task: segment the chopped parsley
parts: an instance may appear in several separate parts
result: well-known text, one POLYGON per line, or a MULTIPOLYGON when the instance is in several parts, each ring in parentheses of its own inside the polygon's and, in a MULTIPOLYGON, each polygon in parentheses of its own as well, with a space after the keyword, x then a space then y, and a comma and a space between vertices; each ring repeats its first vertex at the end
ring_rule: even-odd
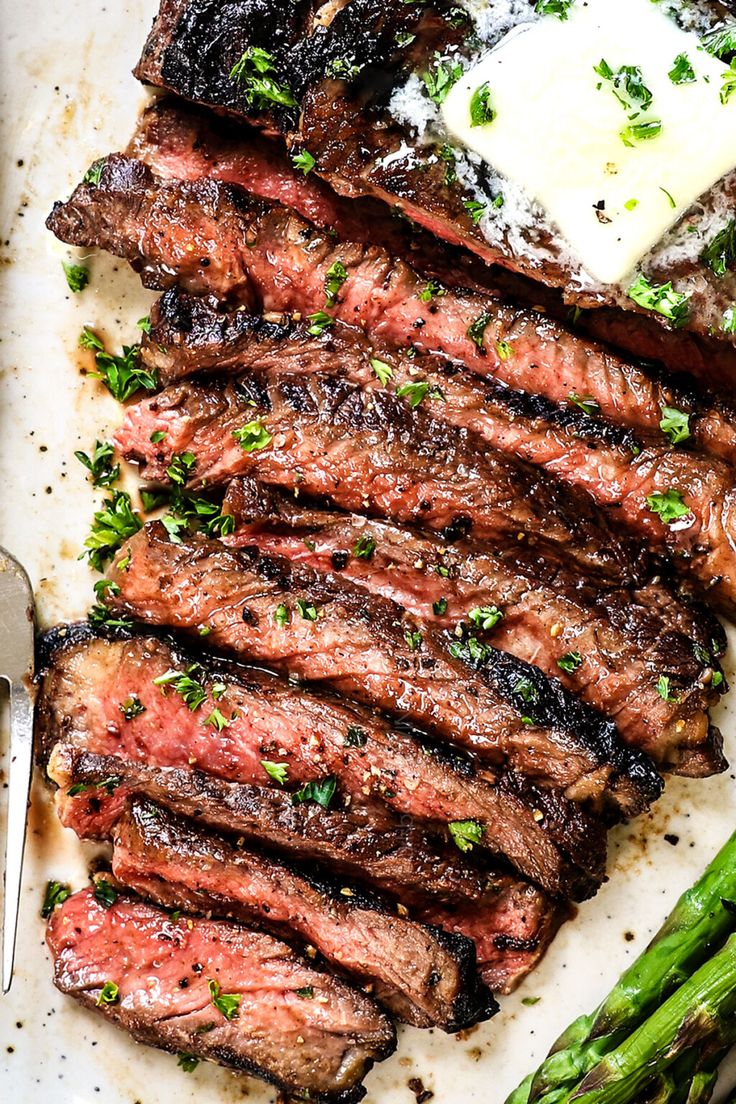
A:
POLYGON ((307 331, 311 336, 319 336, 327 329, 334 325, 334 318, 325 312, 320 310, 308 316, 307 320, 310 324, 307 331))
POLYGON ((691 436, 689 421, 689 414, 676 408, 665 406, 661 406, 662 418, 659 424, 660 430, 667 436, 672 444, 676 445, 688 440, 691 436))
POLYGON ((359 748, 364 747, 368 741, 368 734, 363 728, 357 725, 349 725, 343 742, 345 747, 359 748))
POLYGON ((470 217, 473 224, 477 226, 487 209, 487 204, 474 200, 464 200, 463 205, 470 217))
POLYGON ((413 630, 407 627, 404 631, 404 639, 411 651, 417 651, 420 647, 423 639, 421 631, 413 630))
POLYGON ((535 7, 535 13, 543 15, 555 15, 561 20, 567 20, 570 7, 571 7, 575 0, 537 0, 535 7))
POLYGON ((499 358, 502 362, 509 360, 513 354, 513 346, 509 343, 503 340, 496 341, 496 351, 499 358))
POLYGON ((120 468, 118 464, 113 465, 112 460, 114 453, 114 446, 109 442, 102 442, 97 440, 91 456, 82 451, 78 451, 74 453, 75 458, 87 468, 92 477, 92 483, 94 487, 109 487, 118 480, 120 473, 120 468))
POLYGON ((486 125, 491 123, 496 117, 497 113, 494 109, 491 102, 491 90, 488 82, 484 82, 472 94, 469 107, 471 127, 486 125))
POLYGON ((136 324, 137 328, 147 335, 150 335, 151 329, 151 321, 150 316, 144 316, 138 320, 136 324))
POLYGON ((306 149, 301 149, 298 153, 292 154, 291 160, 295 168, 303 172, 305 176, 311 172, 315 167, 316 161, 313 155, 306 149))
POLYGON ((681 493, 675 489, 670 488, 663 493, 658 492, 651 494, 646 497, 647 506, 650 511, 658 515, 664 524, 671 524, 679 519, 688 515, 691 511, 684 501, 681 493))
POLYGON ((218 707, 215 707, 209 715, 203 722, 203 726, 212 726, 217 732, 221 732, 230 725, 233 721, 228 721, 218 707))
POLYGON ((720 28, 709 32, 702 37, 702 44, 707 52, 723 61, 729 61, 732 55, 736 55, 736 23, 732 23, 720 28))
POLYGON ((62 260, 62 266, 69 289, 75 294, 79 293, 85 289, 89 282, 89 269, 85 266, 64 262, 62 260))
POLYGON ((639 199, 631 198, 624 203, 625 210, 631 211, 635 209, 639 204, 639 199))
POLYGON ((274 613, 274 621, 281 629, 290 623, 290 612, 287 606, 283 603, 279 603, 274 613))
POLYGON ((239 1013, 239 1007, 241 1000, 241 994, 228 994, 222 993, 220 983, 213 979, 209 979, 208 986, 212 1005, 223 1015, 226 1020, 231 1021, 235 1019, 239 1013))
POLYGON ((419 299, 424 302, 430 302, 432 299, 441 297, 446 294, 446 290, 441 283, 433 279, 429 279, 425 286, 419 294, 419 299))
POLYGON ((78 783, 73 784, 67 791, 68 795, 73 797, 87 792, 92 789, 103 790, 110 796, 122 784, 122 777, 113 775, 105 778, 98 782, 78 783))
POLYGON ((346 280, 348 275, 346 268, 340 261, 335 261, 327 271, 325 281, 325 293, 328 306, 334 306, 337 300, 337 296, 340 289, 346 280))
POLYGON ((421 74, 421 78, 431 99, 438 105, 443 103, 452 87, 462 75, 463 69, 459 62, 443 61, 440 54, 436 52, 434 56, 434 67, 421 74))
POLYGON ((297 997, 301 999, 314 999, 314 988, 312 985, 299 988, 294 991, 297 997))
POLYGON ((450 645, 448 650, 452 657, 470 663, 477 665, 484 663, 488 659, 491 654, 490 648, 474 636, 470 636, 464 641, 453 641, 450 645))
POLYGON ((101 989, 96 1002, 97 1007, 116 1003, 119 999, 119 986, 115 983, 111 981, 106 981, 101 989))
POLYGON ((313 602, 302 599, 297 599, 295 603, 298 611, 303 619, 312 622, 316 622, 318 618, 318 612, 317 608, 313 602))
POLYGON ((124 701, 120 703, 119 708, 125 720, 132 720, 146 711, 146 707, 141 702, 137 695, 132 694, 124 701))
MULTIPOLYGON (((364 67, 364 63, 357 63, 353 55, 349 58, 339 58, 331 59, 327 64, 325 68, 325 76, 334 79, 341 79, 347 81, 354 80, 360 73, 364 67)), ((409 36, 413 39, 414 36, 409 36)))
POLYGON ((736 305, 735 305, 725 309, 721 325, 721 331, 730 334, 736 334, 736 305))
POLYGON ((442 597, 432 604, 433 613, 437 616, 442 616, 446 613, 448 605, 446 597, 442 597))
POLYGON ((71 895, 71 891, 68 886, 57 881, 48 881, 46 887, 40 914, 42 918, 47 919, 51 914, 56 906, 62 904, 71 895))
POLYGON ((102 508, 95 512, 90 532, 84 543, 86 554, 92 567, 100 571, 125 541, 141 529, 142 522, 138 513, 132 509, 130 495, 123 491, 113 490, 110 498, 104 500, 102 508))
POLYGON ((368 560, 372 558, 376 548, 376 541, 371 535, 361 535, 356 540, 353 549, 353 554, 356 558, 368 560))
POLYGON ((597 416, 600 412, 600 404, 591 396, 582 396, 572 391, 568 396, 569 401, 588 416, 597 416))
POLYGON ((265 449, 273 439, 260 418, 249 422, 241 428, 233 431, 232 435, 243 450, 248 453, 265 449))
POLYGON ((736 58, 731 64, 731 68, 727 70, 723 77, 723 81, 720 93, 720 101, 722 105, 726 105, 736 90, 736 58))
POLYGON ((522 676, 512 688, 513 693, 517 694, 526 704, 535 703, 539 700, 539 693, 537 689, 528 677, 522 676))
POLYGON ((289 769, 288 764, 264 760, 261 760, 260 763, 269 777, 282 786, 288 781, 288 773, 289 769))
POLYGON ((292 795, 292 803, 297 804, 313 801, 325 809, 329 807, 336 790, 336 780, 334 776, 328 776, 320 780, 316 780, 305 783, 301 788, 292 795))
POLYGON ((229 78, 237 82, 243 93, 246 102, 251 106, 262 107, 275 104, 285 107, 295 106, 296 102, 288 86, 277 81, 274 56, 263 48, 251 46, 247 48, 238 61, 229 72, 229 78))
POLYGON ((153 684, 163 688, 164 691, 170 685, 193 713, 207 700, 207 692, 203 684, 193 677, 201 671, 200 665, 195 663, 182 672, 174 669, 170 669, 162 675, 153 679, 153 684))
POLYGON ((696 75, 693 66, 685 53, 680 53, 675 59, 672 68, 668 74, 670 80, 677 85, 688 83, 692 83, 696 81, 696 75))
POLYGON ((484 347, 484 339, 485 331, 492 319, 491 313, 484 312, 470 324, 467 330, 467 336, 471 339, 478 349, 482 350, 484 347))
POLYGON ((594 70, 604 81, 608 81, 611 85, 611 89, 616 98, 629 115, 632 120, 637 117, 640 112, 645 111, 651 106, 653 95, 651 91, 644 83, 642 72, 638 66, 622 66, 617 70, 613 70, 606 60, 602 59, 598 65, 594 66, 594 70))
POLYGON ((582 655, 578 652, 568 652, 557 661, 557 666, 562 670, 568 673, 574 672, 577 668, 581 666, 583 659, 582 655))
POLYGON ((659 186, 659 190, 664 194, 667 199, 669 204, 672 209, 676 209, 677 205, 676 201, 671 193, 667 189, 662 186, 659 186))
POLYGON ((92 374, 94 378, 102 379, 109 391, 117 401, 124 402, 142 389, 155 390, 158 385, 156 370, 149 370, 141 366, 139 348, 135 346, 123 346, 122 355, 118 356, 107 352, 102 342, 93 331, 85 327, 80 335, 79 344, 83 347, 94 351, 97 372, 92 374))
POLYGON ((177 1064, 183 1071, 188 1073, 196 1069, 200 1061, 198 1057, 188 1052, 179 1052, 177 1056, 177 1064))
POLYGON ((468 618, 473 625, 485 631, 490 631, 503 619, 504 613, 495 605, 487 605, 489 606, 475 607, 469 611, 468 618))
POLYGON ((107 158, 100 158, 93 162, 84 175, 82 182, 85 184, 90 184, 96 187, 100 185, 101 176, 106 164, 107 158))
POLYGON ((628 147, 634 147, 637 142, 653 139, 661 133, 662 128, 662 124, 660 120, 651 120, 644 122, 631 124, 621 130, 620 135, 622 142, 628 147))
POLYGON ((427 396, 432 399, 440 399, 444 397, 441 389, 424 381, 415 381, 403 384, 396 389, 396 393, 398 397, 406 398, 412 408, 418 407, 427 396))
POLYGON ((660 675, 657 681, 656 686, 657 692, 664 702, 674 703, 679 701, 679 697, 671 690, 669 677, 664 675, 660 675))
POLYGON ((370 358, 370 366, 381 384, 385 386, 392 377, 394 371, 388 363, 376 358, 370 358))
POLYGON ((677 328, 686 324, 689 311, 689 295, 675 291, 671 282, 659 285, 651 283, 644 274, 640 274, 636 281, 629 288, 627 294, 638 305, 661 315, 666 318, 677 328))
POLYGON ((460 851, 464 853, 471 851, 473 847, 481 842, 485 830, 483 825, 475 820, 466 820, 462 821, 448 822, 448 830, 451 838, 460 851))
POLYGON ((717 277, 722 278, 726 276, 729 270, 736 266, 736 219, 731 219, 713 238, 704 249, 701 255, 701 259, 714 273, 717 277))
POLYGON ((103 879, 99 879, 94 884, 93 895, 96 901, 106 909, 110 908, 114 905, 118 898, 118 892, 112 884, 103 879))
POLYGON ((170 465, 167 469, 166 473, 170 481, 179 486, 183 486, 190 478, 196 466, 196 457, 192 452, 179 453, 173 454, 170 465))

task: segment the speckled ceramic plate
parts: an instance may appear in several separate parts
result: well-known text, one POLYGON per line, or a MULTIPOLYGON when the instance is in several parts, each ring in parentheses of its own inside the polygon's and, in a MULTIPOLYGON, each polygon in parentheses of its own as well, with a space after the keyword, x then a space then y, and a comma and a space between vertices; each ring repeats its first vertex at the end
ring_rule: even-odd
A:
MULTIPOLYGON (((128 268, 104 256, 90 257, 91 287, 75 298, 67 290, 60 262, 72 256, 45 231, 42 223, 54 199, 67 193, 93 158, 125 145, 145 95, 130 74, 155 8, 154 0, 122 0, 108 5, 90 0, 27 0, 22 4, 1 4, 5 61, 2 71, 2 265, 0 269, 0 542, 22 560, 35 583, 41 625, 84 615, 90 601, 92 577, 78 557, 93 508, 93 495, 73 454, 109 433, 120 411, 99 384, 80 375, 76 341, 82 324, 92 323, 111 340, 135 340, 135 321, 147 312, 150 299, 128 268)), ((420 1077, 437 1104, 499 1104, 572 1017, 595 1005, 733 828, 736 790, 733 772, 704 782, 673 781, 652 814, 612 833, 609 883, 561 932, 544 962, 492 1022, 460 1037, 404 1029, 396 1055, 371 1073, 367 1082, 369 1104, 413 1104, 409 1080, 420 1077)), ((142 1047, 54 991, 39 912, 44 884, 52 876, 82 887, 91 850, 59 827, 42 784, 35 780, 16 977, 10 997, 0 998, 0 1100, 62 1104, 149 1104, 234 1101, 246 1096, 256 1104, 274 1099, 272 1090, 207 1064, 186 1075, 173 1058, 142 1047)), ((728 749, 736 762, 736 697, 731 697, 715 717, 728 734, 728 749)), ((8 742, 0 713, 1 747, 8 742)))

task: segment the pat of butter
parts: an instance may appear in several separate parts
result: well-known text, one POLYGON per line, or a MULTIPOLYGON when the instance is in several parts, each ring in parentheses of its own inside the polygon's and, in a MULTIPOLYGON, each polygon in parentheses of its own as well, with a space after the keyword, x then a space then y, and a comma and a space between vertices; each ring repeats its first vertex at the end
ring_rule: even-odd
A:
POLYGON ((590 275, 602 283, 620 283, 630 277, 639 262, 700 195, 736 166, 736 93, 723 105, 719 99, 727 66, 704 51, 697 35, 683 30, 651 0, 575 0, 565 21, 549 15, 512 32, 455 84, 443 105, 444 122, 453 139, 473 151, 540 203, 590 275), (624 107, 615 96, 612 84, 593 69, 604 59, 614 72, 625 66, 638 66, 653 102, 633 123, 660 120, 662 129, 656 136, 626 145, 620 136, 638 105, 624 107), (492 122, 471 126, 471 94, 488 81, 491 108, 497 113, 492 122), (696 75, 695 82, 677 84, 668 76, 680 54, 685 54, 696 75))

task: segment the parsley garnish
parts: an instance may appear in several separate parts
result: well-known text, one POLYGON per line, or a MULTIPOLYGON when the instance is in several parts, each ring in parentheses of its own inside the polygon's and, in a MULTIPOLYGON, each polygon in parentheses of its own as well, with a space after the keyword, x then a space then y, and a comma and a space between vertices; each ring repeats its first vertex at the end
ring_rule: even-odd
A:
POLYGON ((670 488, 664 493, 657 492, 646 496, 647 505, 650 511, 657 514, 664 524, 669 524, 689 514, 690 510, 684 501, 681 493, 675 489, 670 488))
POLYGON ((357 725, 349 725, 347 731, 345 738, 343 742, 346 747, 360 748, 366 746, 368 739, 368 735, 364 729, 357 725))
POLYGON ((126 492, 113 490, 110 498, 104 500, 102 508, 94 514, 91 530, 84 543, 91 566, 97 570, 102 571, 105 564, 121 546, 125 540, 133 536, 143 526, 139 514, 132 509, 130 495, 126 492))
POLYGON ((62 904, 71 895, 71 891, 68 886, 57 881, 48 881, 46 887, 40 914, 42 918, 47 919, 51 914, 56 906, 62 904))
POLYGON ((101 176, 106 164, 106 158, 100 158, 93 162, 84 175, 82 182, 85 184, 90 184, 94 186, 99 186, 101 176))
POLYGON ((689 422, 689 414, 672 407, 662 406, 662 418, 659 424, 660 429, 670 440, 673 445, 680 444, 691 437, 689 422))
POLYGON ((496 351, 499 358, 502 362, 508 361, 513 354, 513 346, 509 343, 503 340, 496 341, 496 351))
POLYGON ((296 606, 302 618, 311 622, 316 622, 318 616, 318 612, 317 608, 313 602, 302 599, 296 599, 296 606))
MULTIPOLYGON (((364 63, 357 63, 353 57, 349 58, 336 58, 329 61, 325 68, 325 76, 329 78, 340 79, 347 81, 354 80, 360 73, 364 67, 364 63)), ((408 39, 413 40, 414 36, 412 34, 408 39)), ((400 44, 397 37, 397 44, 400 44)))
POLYGON ((327 329, 334 325, 334 318, 325 312, 320 310, 308 316, 307 320, 310 324, 307 331, 311 336, 319 336, 327 329))
POLYGON ((376 546, 376 541, 371 535, 362 535, 356 539, 353 549, 353 554, 356 558, 370 560, 373 556, 376 546))
POLYGON ((97 782, 93 782, 85 783, 81 782, 73 784, 67 791, 68 796, 75 797, 92 789, 103 790, 110 796, 122 783, 122 776, 109 776, 97 782))
POLYGON ((736 333, 736 305, 735 305, 725 309, 721 325, 722 332, 732 334, 736 333))
POLYGON ((328 808, 336 791, 336 780, 334 776, 328 776, 323 779, 308 782, 292 795, 292 802, 296 804, 313 801, 324 808, 328 808))
POLYGON ((634 120, 641 111, 646 111, 651 105, 653 98, 652 92, 644 83, 641 69, 637 66, 622 66, 615 72, 604 58, 600 63, 594 67, 594 71, 605 80, 611 83, 613 93, 618 101, 627 112, 633 112, 629 117, 634 120))
POLYGON ((736 24, 729 24, 724 27, 709 32, 703 36, 702 43, 707 52, 720 59, 726 61, 730 59, 730 55, 736 54, 736 24))
POLYGON ((448 648, 450 655, 454 658, 459 659, 467 663, 471 663, 478 665, 485 662, 491 654, 491 650, 488 646, 480 641, 474 636, 469 636, 466 641, 453 641, 448 648))
POLYGON ((425 286, 419 294, 419 299, 424 302, 430 302, 432 299, 441 297, 446 294, 446 290, 440 282, 430 278, 425 286))
POLYGON ((276 608, 274 615, 274 621, 280 628, 284 628, 290 621, 290 613, 287 606, 283 603, 280 603, 276 608))
POLYGON ((719 278, 725 277, 730 269, 736 265, 736 219, 731 219, 714 237, 705 248, 701 254, 701 259, 714 273, 719 278))
POLYGON ((132 694, 118 706, 126 721, 131 720, 145 712, 145 707, 136 694, 132 694))
POLYGON ((196 466, 196 458, 194 454, 190 452, 179 453, 173 454, 170 465, 167 469, 166 473, 170 481, 178 486, 182 486, 188 481, 196 466))
POLYGON ((676 57, 672 68, 668 74, 670 80, 675 84, 681 84, 696 82, 696 75, 692 65, 685 53, 681 53, 676 57))
POLYGON ((433 613, 437 616, 442 616, 446 613, 448 605, 447 599, 443 596, 432 604, 433 613))
POLYGON ((471 339, 478 349, 484 349, 484 337, 485 331, 492 319, 491 313, 484 312, 472 322, 467 331, 467 336, 471 339))
POLYGON ((120 468, 118 464, 112 465, 112 459, 114 452, 114 446, 109 442, 102 442, 97 440, 91 457, 81 450, 74 453, 76 459, 86 467, 91 474, 93 487, 109 487, 119 478, 120 468))
POLYGON ((679 701, 678 696, 670 689, 670 677, 661 674, 658 679, 656 685, 657 692, 662 699, 669 703, 674 703, 679 701))
POLYGON ((443 61, 440 54, 436 52, 434 56, 435 65, 434 70, 430 69, 420 75, 425 85, 430 98, 438 105, 443 103, 452 87, 462 75, 463 69, 459 62, 443 61))
POLYGON ((276 79, 276 71, 273 55, 262 48, 252 46, 247 48, 239 60, 229 72, 229 78, 236 81, 242 90, 246 101, 249 105, 263 107, 271 102, 286 107, 296 106, 296 102, 288 86, 279 83, 276 79))
POLYGON ((61 262, 68 286, 73 293, 77 294, 84 290, 89 282, 89 269, 85 266, 65 262, 61 262))
POLYGON ((463 205, 470 216, 473 225, 478 225, 483 215, 487 209, 487 205, 483 202, 472 200, 464 200, 463 205))
POLYGON ((457 181, 456 165, 456 154, 454 149, 449 144, 444 144, 439 151, 439 157, 446 165, 443 183, 447 188, 457 181))
POLYGON ((314 987, 310 985, 297 989, 294 991, 297 997, 301 999, 313 999, 314 995, 314 987))
POLYGON ((325 293, 328 306, 334 306, 337 300, 338 293, 347 278, 348 274, 344 265, 339 261, 335 261, 327 271, 325 281, 325 293))
POLYGON ((633 147, 637 142, 651 139, 659 135, 662 129, 662 124, 660 120, 651 120, 646 122, 635 124, 631 124, 621 130, 620 137, 626 147, 633 147))
POLYGON ((392 377, 393 371, 390 365, 385 362, 375 358, 370 358, 370 365, 381 384, 385 386, 392 377))
POLYGON ((144 316, 138 320, 136 324, 137 328, 147 335, 150 335, 151 329, 151 321, 150 316, 144 316))
POLYGON ((192 664, 183 672, 174 669, 170 669, 162 675, 152 680, 154 685, 164 688, 171 686, 193 713, 207 700, 207 692, 202 684, 193 676, 201 671, 200 664, 192 664))
POLYGON ((490 87, 488 82, 484 82, 472 94, 469 107, 471 127, 479 126, 489 124, 496 118, 497 113, 494 109, 491 103, 491 94, 490 87))
POLYGON ((94 883, 93 895, 96 901, 106 909, 110 908, 114 905, 118 898, 118 893, 114 886, 105 880, 101 879, 94 883))
POLYGON ((497 606, 493 605, 476 607, 469 611, 468 616, 471 623, 485 631, 489 631, 495 627, 503 618, 504 614, 497 606))
POLYGON ((425 381, 417 381, 413 382, 407 382, 396 389, 396 393, 398 397, 406 397, 412 409, 418 407, 428 395, 431 399, 439 399, 444 397, 441 390, 425 381))
POLYGON ((203 726, 212 726, 217 732, 221 732, 233 722, 227 720, 218 707, 215 707, 209 715, 203 722, 203 726))
POLYGON ((557 666, 562 670, 568 673, 574 672, 583 662, 583 656, 578 652, 568 652, 557 661, 557 666))
POLYGON ((261 450, 267 447, 272 442, 272 436, 259 418, 234 431, 232 435, 243 450, 248 453, 261 450))
POLYGON ((724 73, 722 86, 720 92, 720 101, 722 105, 727 104, 731 97, 736 91, 736 58, 731 63, 731 68, 724 73))
POLYGON ((92 376, 102 379, 110 392, 117 401, 124 402, 142 389, 155 390, 158 385, 156 370, 149 371, 141 366, 139 356, 139 348, 135 346, 123 346, 122 357, 107 352, 102 342, 93 331, 85 327, 80 335, 79 343, 82 347, 94 350, 97 372, 92 376))
POLYGON ((208 988, 210 993, 212 1005, 223 1015, 226 1020, 231 1021, 235 1019, 239 1013, 239 1007, 241 1000, 241 994, 226 994, 222 993, 220 985, 218 981, 212 979, 208 981, 208 988))
POLYGON ((291 160, 295 168, 302 171, 305 176, 315 168, 316 161, 313 155, 307 149, 303 149, 292 156, 291 160))
POLYGON ((568 396, 569 401, 580 409, 584 413, 589 416, 595 416, 600 413, 600 404, 591 396, 581 396, 572 391, 568 396))
POLYGON ((448 827, 449 833, 453 841, 460 851, 465 853, 471 851, 474 846, 480 843, 485 830, 483 825, 477 821, 473 820, 465 820, 463 821, 456 821, 448 823, 448 827))
POLYGON ((269 777, 282 786, 288 781, 288 764, 284 763, 278 763, 271 761, 261 760, 260 762, 269 777))
POLYGON ((177 1057, 177 1065, 185 1072, 192 1072, 199 1064, 199 1058, 188 1052, 180 1052, 177 1057))
POLYGON ((628 290, 627 294, 633 301, 644 308, 660 314, 669 320, 677 328, 683 326, 687 321, 689 310, 689 295, 674 291, 671 281, 661 285, 652 284, 645 275, 641 274, 628 290))
POLYGON ((111 981, 106 981, 103 986, 96 1001, 96 1006, 102 1006, 115 1003, 119 1000, 119 986, 115 983, 111 981))
POLYGON ((417 630, 412 630, 407 627, 404 631, 404 638, 411 651, 415 651, 420 648, 422 641, 422 633, 417 630))
POLYGON ((539 700, 539 692, 528 677, 522 676, 516 683, 512 689, 514 693, 519 695, 526 704, 535 703, 539 700))

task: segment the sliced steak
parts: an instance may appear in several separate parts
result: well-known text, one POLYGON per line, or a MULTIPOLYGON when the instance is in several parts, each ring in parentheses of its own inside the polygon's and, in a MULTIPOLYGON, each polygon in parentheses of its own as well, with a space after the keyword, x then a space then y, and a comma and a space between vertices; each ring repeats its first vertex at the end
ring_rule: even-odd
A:
POLYGON ((362 1080, 375 1061, 383 1059, 396 1048, 393 1024, 374 1001, 348 983, 315 969, 279 939, 226 922, 182 916, 178 919, 131 896, 120 894, 108 908, 97 901, 91 888, 76 893, 55 909, 48 922, 47 941, 54 963, 54 980, 58 989, 126 1029, 138 1042, 208 1060, 267 1079, 287 1092, 347 1104, 363 1097, 362 1080), (304 1000, 305 990, 315 997, 304 1000))
MULTIPOLYGON (((36 727, 42 761, 60 789, 56 802, 63 823, 85 838, 107 839, 129 793, 140 793, 203 822, 250 838, 259 838, 287 853, 317 860, 407 899, 481 897, 486 874, 440 838, 441 808, 433 809, 417 780, 415 798, 410 789, 417 770, 418 746, 405 733, 394 734, 415 761, 385 763, 386 775, 379 771, 377 749, 394 735, 389 726, 355 708, 288 687, 266 673, 220 663, 199 664, 192 680, 209 698, 193 712, 177 691, 155 686, 152 680, 171 671, 187 671, 194 658, 168 641, 154 637, 100 636, 84 626, 73 626, 44 637, 36 727), (327 776, 341 773, 340 794, 327 808, 313 801, 293 803, 291 791, 301 783, 327 776), (215 704, 212 691, 226 682, 228 707, 241 715, 224 730, 201 724, 215 704), (285 764, 292 784, 282 788, 273 776, 277 762, 285 764), (420 819, 439 823, 422 825, 405 814, 412 805, 420 819), (127 701, 130 716, 127 720, 119 707, 127 701), (343 746, 351 731, 356 747, 343 746)), ((428 754, 426 770, 440 782, 444 770, 450 786, 441 799, 449 811, 444 821, 467 813, 450 811, 451 798, 472 800, 473 786, 482 796, 485 784, 428 754)))
POLYGON ((332 572, 372 592, 396 601, 416 617, 456 631, 462 640, 470 633, 537 666, 613 718, 626 743, 642 749, 665 769, 684 774, 706 775, 725 768, 719 732, 709 725, 708 711, 726 685, 717 657, 725 645, 719 623, 701 607, 689 607, 660 581, 637 588, 581 587, 576 573, 560 562, 544 578, 537 559, 527 560, 515 544, 490 552, 468 540, 449 545, 441 539, 363 516, 340 514, 302 505, 285 495, 265 494, 246 480, 236 480, 229 489, 225 507, 236 519, 236 534, 227 540, 239 547, 256 546, 265 553, 305 563, 325 573, 332 572), (484 608, 490 616, 485 631, 478 625, 484 608), (662 676, 668 679, 668 693, 662 694, 662 676))
POLYGON ((288 941, 296 939, 314 948, 330 966, 359 982, 398 1018, 419 1027, 439 1027, 451 1033, 488 1018, 498 1009, 489 992, 477 984, 475 947, 468 937, 446 935, 442 929, 421 924, 353 885, 328 881, 278 861, 253 847, 237 847, 195 827, 152 804, 134 801, 114 829, 113 873, 127 886, 164 907, 253 923, 288 941))
MULTIPOLYGON (((111 599, 116 609, 126 609, 140 620, 196 633, 208 624, 211 645, 239 656, 285 668, 305 679, 358 695, 456 742, 462 740, 481 751, 488 741, 496 745, 503 734, 519 731, 517 750, 524 758, 531 774, 548 776, 553 769, 577 776, 567 789, 578 797, 604 800, 612 774, 608 760, 582 777, 569 738, 549 741, 550 729, 522 723, 515 708, 501 701, 492 681, 449 657, 438 642, 393 604, 281 560, 242 551, 232 551, 215 542, 198 539, 173 545, 159 523, 152 523, 129 543, 132 559, 128 571, 112 568, 121 593, 111 599), (288 623, 273 618, 280 605, 287 605, 288 623), (555 750, 568 744, 567 756, 555 750)), ((496 797, 497 817, 487 825, 480 842, 492 852, 506 856, 517 869, 553 892, 588 893, 601 876, 605 848, 603 827, 559 795, 515 774, 503 774, 491 791, 496 797)), ((517 687, 520 677, 529 678, 538 697, 535 709, 552 706, 534 672, 497 654, 497 679, 517 687)))
POLYGON ((130 261, 148 287, 168 288, 178 283, 186 290, 270 312, 296 311, 308 316, 326 307, 325 281, 332 265, 342 265, 348 275, 328 313, 335 319, 360 326, 381 344, 439 353, 484 375, 564 404, 573 393, 597 404, 603 417, 636 430, 658 433, 664 405, 693 411, 694 435, 727 460, 736 457, 736 425, 727 406, 708 405, 700 414, 692 400, 599 346, 567 330, 553 320, 486 295, 454 289, 426 302, 426 279, 379 247, 350 242, 339 244, 295 214, 211 179, 161 180, 141 162, 115 154, 105 161, 98 184, 81 184, 67 203, 57 203, 46 224, 61 240, 86 247, 100 246, 130 261))
MULTIPOLYGON (((595 409, 578 396, 576 405, 561 406, 479 377, 437 357, 378 351, 353 331, 339 325, 317 340, 301 325, 290 330, 247 320, 240 311, 225 316, 204 304, 183 302, 180 317, 196 315, 201 340, 193 336, 193 361, 202 367, 209 346, 213 363, 217 363, 216 348, 219 342, 228 374, 242 369, 280 380, 283 374, 332 374, 362 388, 381 401, 387 385, 431 410, 431 418, 454 427, 502 455, 517 457, 584 491, 609 513, 613 529, 622 523, 635 537, 644 539, 653 552, 669 551, 679 569, 697 578, 729 614, 736 608, 736 491, 733 468, 713 458, 650 442, 594 416, 595 409), (674 491, 686 514, 665 523, 653 507, 674 491), (379 356, 381 380, 371 366, 379 356)), ((235 455, 235 465, 268 463, 265 452, 252 459, 238 457, 234 442, 213 441, 217 431, 198 414, 206 402, 188 389, 180 415, 184 424, 167 420, 168 438, 154 446, 146 423, 135 444, 156 478, 165 473, 173 452, 190 450, 197 458, 196 480, 211 482, 223 479, 235 455)), ((156 321, 146 347, 156 362, 187 363, 186 346, 190 329, 156 321), (170 341, 153 345, 159 335, 170 341)), ((130 414, 120 439, 124 449, 134 414, 130 414)), ((157 408, 166 398, 158 396, 140 409, 157 408)), ((437 432, 427 427, 424 432, 436 440, 437 432)), ((277 422, 273 437, 284 437, 277 422)), ((228 422, 219 432, 233 433, 228 422)), ((542 517, 550 516, 547 506, 541 507, 542 517)), ((302 489, 310 493, 309 479, 302 489)))

